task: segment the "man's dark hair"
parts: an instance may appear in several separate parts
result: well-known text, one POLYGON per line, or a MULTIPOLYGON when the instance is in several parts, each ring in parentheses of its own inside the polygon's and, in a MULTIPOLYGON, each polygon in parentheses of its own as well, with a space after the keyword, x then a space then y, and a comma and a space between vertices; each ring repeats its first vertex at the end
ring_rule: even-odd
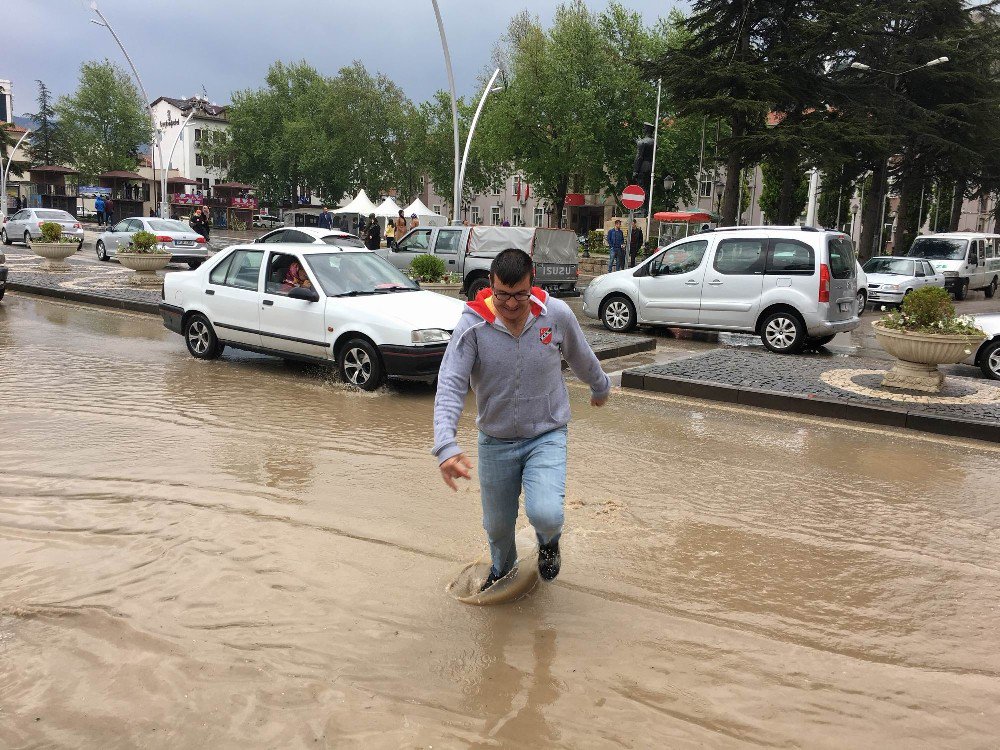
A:
POLYGON ((498 280, 509 287, 515 285, 527 275, 534 279, 534 269, 531 257, 521 249, 515 248, 509 248, 502 251, 496 256, 491 265, 490 272, 491 280, 498 280))

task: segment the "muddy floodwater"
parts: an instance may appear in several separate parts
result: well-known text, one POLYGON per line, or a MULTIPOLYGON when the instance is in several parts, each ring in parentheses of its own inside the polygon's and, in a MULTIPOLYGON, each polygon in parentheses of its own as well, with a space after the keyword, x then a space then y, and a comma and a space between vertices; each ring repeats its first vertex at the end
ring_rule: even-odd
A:
MULTIPOLYGON (((445 590, 450 578, 485 551, 476 482, 454 494, 443 487, 430 454, 433 392, 424 385, 392 385, 375 395, 349 391, 323 370, 229 352, 215 362, 196 361, 156 319, 9 295, 0 306, 0 748, 624 747, 637 748, 819 747, 988 748, 1000 743, 1000 454, 993 447, 616 391, 605 409, 592 409, 585 388, 573 382, 563 573, 513 605, 474 608, 455 601, 445 590)), ((467 413, 459 437, 474 452, 474 421, 467 413)))

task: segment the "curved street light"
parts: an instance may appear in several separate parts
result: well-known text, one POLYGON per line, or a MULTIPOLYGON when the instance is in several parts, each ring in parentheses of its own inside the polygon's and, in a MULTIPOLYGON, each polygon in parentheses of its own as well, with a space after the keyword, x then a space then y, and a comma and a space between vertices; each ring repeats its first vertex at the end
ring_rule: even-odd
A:
MULTIPOLYGON (((157 125, 153 108, 137 70, 122 42, 99 8, 96 0, 91 0, 90 9, 97 14, 100 20, 90 19, 91 23, 107 28, 124 55, 130 67, 149 110, 153 136, 151 141, 150 162, 153 179, 155 183, 155 172, 154 151, 158 151, 161 169, 165 169, 161 144, 162 136, 162 131, 157 125)), ((161 193, 160 210, 160 216, 165 216, 167 210, 165 194, 161 193)))
POLYGON ((453 224, 461 225, 460 213, 461 199, 459 181, 459 130, 456 92, 452 65, 442 19, 437 0, 431 0, 435 14, 444 55, 449 85, 453 118, 454 157, 453 186, 453 224))
MULTIPOLYGON (((499 87, 494 88, 493 85, 501 70, 497 68, 488 82, 485 87, 471 123, 465 146, 457 181, 457 196, 463 196, 464 178, 472 139, 479 117, 489 94, 503 89, 499 87)), ((460 223, 460 217, 456 220, 460 223)))
POLYGON ((16 153, 21 144, 32 131, 27 129, 14 146, 7 160, 6 165, 3 165, 3 154, 0 152, 0 167, 3 167, 0 171, 0 219, 5 221, 7 217, 7 188, 8 174, 14 159, 16 153))

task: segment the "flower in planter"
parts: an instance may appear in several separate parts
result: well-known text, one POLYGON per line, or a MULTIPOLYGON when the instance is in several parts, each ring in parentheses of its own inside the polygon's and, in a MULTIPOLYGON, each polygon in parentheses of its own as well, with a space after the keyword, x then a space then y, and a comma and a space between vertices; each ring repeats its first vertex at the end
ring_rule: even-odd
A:
POLYGON ((40 224, 40 229, 41 235, 39 241, 48 244, 77 244, 79 241, 73 238, 66 238, 62 237, 63 230, 61 224, 54 222, 47 221, 40 224))
POLYGON ((140 231, 134 233, 131 237, 130 244, 127 252, 141 254, 151 254, 163 252, 158 248, 159 241, 156 235, 146 231, 140 231))
POLYGON ((979 336, 985 337, 985 333, 977 327, 970 316, 956 316, 954 306, 946 290, 940 287, 925 286, 906 295, 899 310, 891 312, 884 316, 878 324, 887 329, 920 333, 979 336))

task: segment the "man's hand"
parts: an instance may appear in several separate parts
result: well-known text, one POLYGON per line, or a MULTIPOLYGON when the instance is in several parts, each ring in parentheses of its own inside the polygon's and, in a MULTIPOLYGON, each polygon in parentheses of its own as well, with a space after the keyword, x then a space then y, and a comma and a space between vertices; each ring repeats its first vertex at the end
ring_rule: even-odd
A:
POLYGON ((603 406, 608 400, 608 395, 601 397, 597 397, 592 395, 590 402, 592 406, 599 407, 603 406))
POLYGON ((469 471, 473 465, 471 461, 463 452, 450 458, 443 462, 439 467, 443 480, 453 491, 457 491, 458 487, 455 480, 459 478, 470 479, 470 475, 469 471))

